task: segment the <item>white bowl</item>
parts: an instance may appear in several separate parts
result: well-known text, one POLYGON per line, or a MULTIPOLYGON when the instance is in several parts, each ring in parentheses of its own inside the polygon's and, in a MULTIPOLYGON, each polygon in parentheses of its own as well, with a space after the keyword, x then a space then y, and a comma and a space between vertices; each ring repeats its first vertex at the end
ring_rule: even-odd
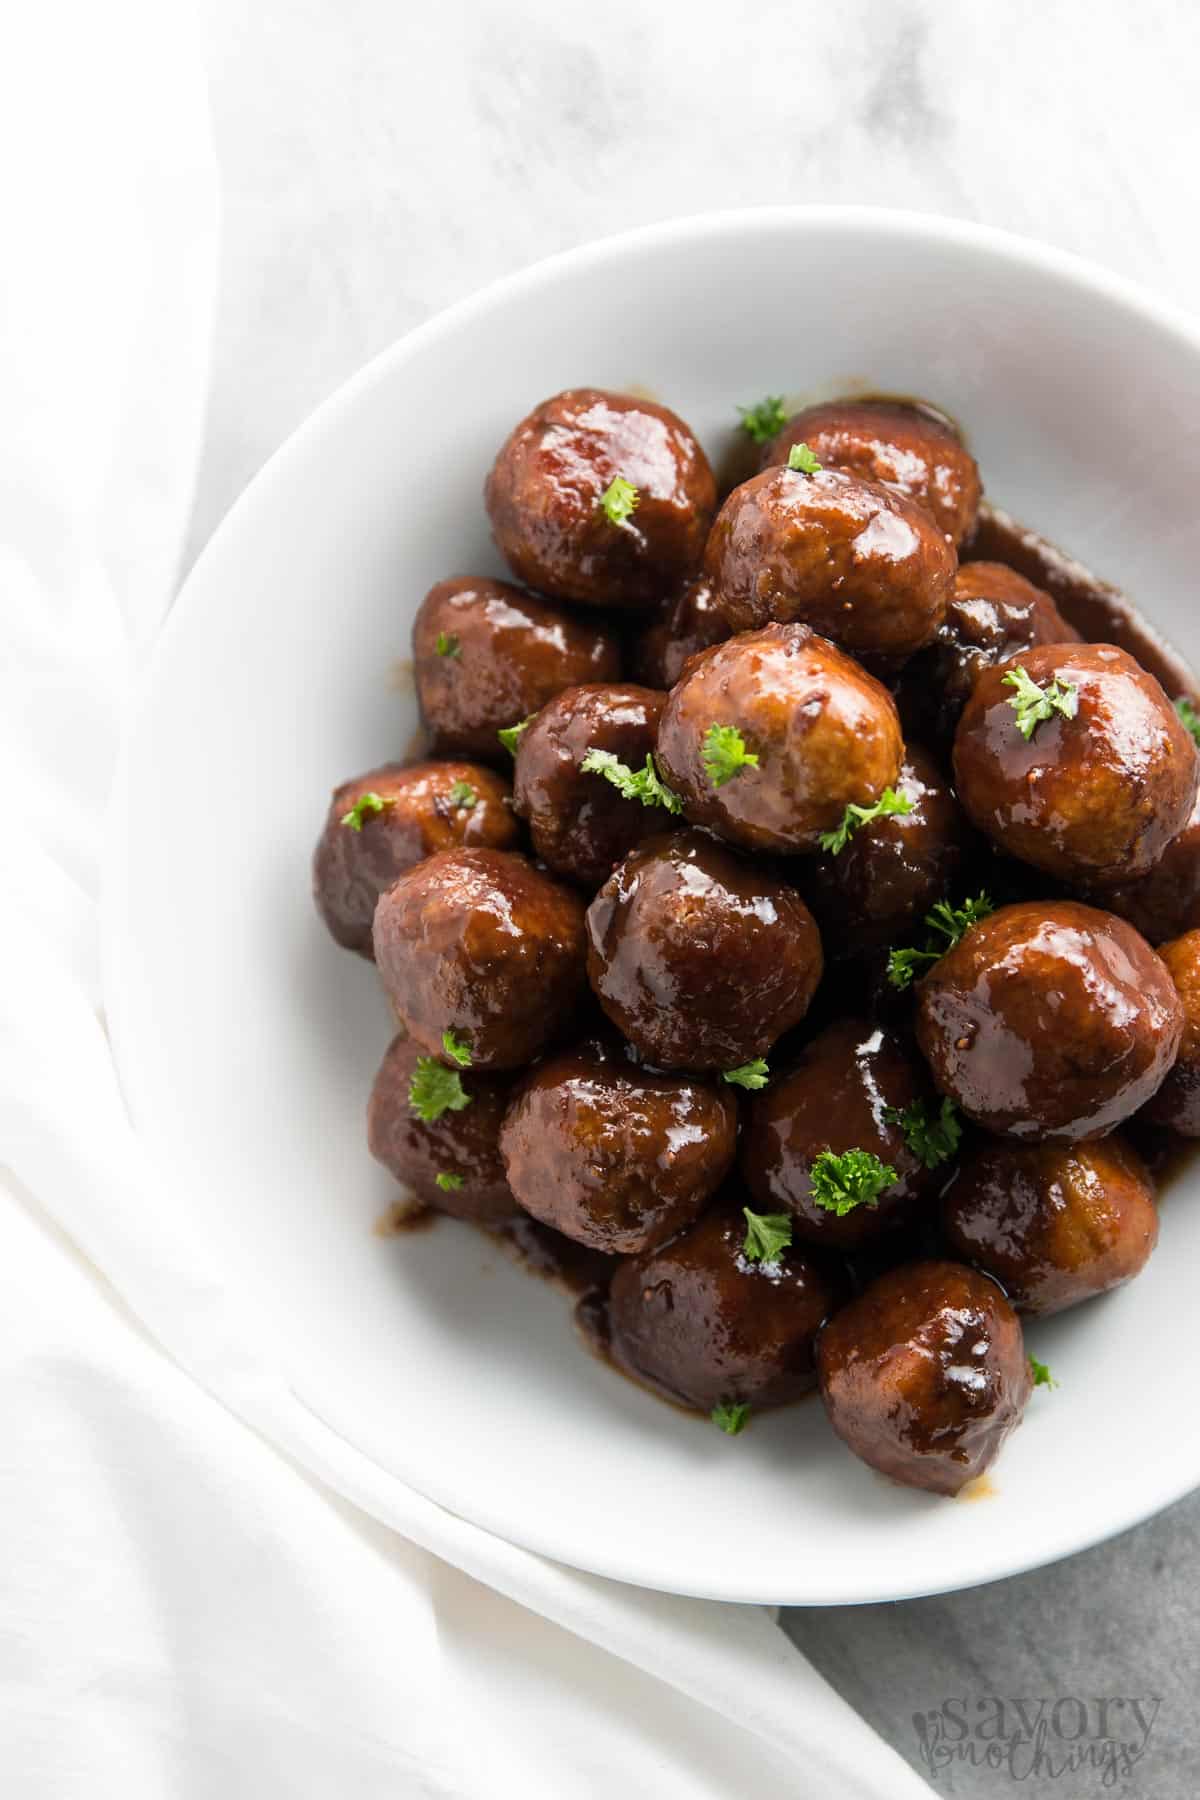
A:
POLYGON ((283 1346, 296 1392, 375 1464, 465 1518, 566 1563, 653 1587, 738 1601, 873 1602, 983 1582, 1062 1556, 1142 1519, 1199 1483, 1192 1270, 1200 1264, 1200 1204, 1182 1185, 1168 1193, 1158 1254, 1133 1286, 1028 1333, 1061 1386, 1037 1392, 978 1504, 955 1503, 890 1486, 851 1457, 828 1429, 818 1400, 759 1418, 736 1440, 661 1404, 588 1357, 574 1340, 569 1303, 456 1224, 386 1241, 371 1230, 393 1191, 365 1150, 364 1101, 390 1029, 372 970, 328 941, 309 900, 309 854, 334 782, 405 750, 415 713, 404 673, 413 610, 432 581, 453 571, 501 572, 480 501, 487 465, 510 426, 539 399, 567 386, 643 387, 682 412, 716 456, 733 433, 736 406, 781 390, 794 399, 862 388, 926 395, 964 423, 994 499, 1127 588, 1182 649, 1200 657, 1195 595, 1200 553, 1200 331, 1117 278, 1028 241, 929 217, 841 208, 764 210, 663 224, 557 257, 451 309, 375 360, 291 438, 239 501, 194 570, 166 628, 129 747, 115 819, 106 912, 107 1006, 134 1121, 198 1211, 230 1280, 252 1293, 283 1346))

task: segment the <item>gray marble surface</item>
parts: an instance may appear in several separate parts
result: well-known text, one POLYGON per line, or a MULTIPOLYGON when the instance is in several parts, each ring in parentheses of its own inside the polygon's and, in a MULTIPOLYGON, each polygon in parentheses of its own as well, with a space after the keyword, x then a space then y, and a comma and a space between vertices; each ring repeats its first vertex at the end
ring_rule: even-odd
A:
MULTIPOLYGON (((1145 0, 1136 8, 1085 6, 1081 0, 842 0, 834 7, 770 0, 744 11, 704 0, 611 0, 584 8, 566 0, 441 0, 434 8, 387 0, 203 0, 225 214, 224 260, 206 453, 198 485, 190 552, 196 551, 261 462, 308 412, 365 359, 442 306, 507 271, 583 240, 671 214, 780 201, 856 201, 939 211, 1025 231, 1099 259, 1186 304, 1200 304, 1194 185, 1200 138, 1194 74, 1200 22, 1190 0, 1145 0)), ((1195 1595, 1200 1495, 1120 1539, 1051 1569, 956 1596, 881 1607, 792 1612, 785 1622, 795 1641, 889 1740, 948 1795, 1193 1800, 1200 1788, 1200 1732, 1191 1703, 1200 1656, 1200 1604, 1195 1595), (1103 1730, 1130 1745, 1130 1761, 1104 1760, 1103 1730), (1147 1737, 1128 1701, 1161 1702, 1147 1737), (1071 1772, 1085 1741, 1098 1761, 1071 1772)))

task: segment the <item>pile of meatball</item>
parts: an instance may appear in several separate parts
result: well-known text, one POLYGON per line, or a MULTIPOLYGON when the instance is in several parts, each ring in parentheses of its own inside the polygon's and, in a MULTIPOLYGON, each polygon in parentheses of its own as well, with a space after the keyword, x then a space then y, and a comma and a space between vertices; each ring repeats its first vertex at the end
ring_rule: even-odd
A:
POLYGON ((989 1466, 1048 1370, 1027 1356, 1021 1322, 1083 1303, 1138 1274, 1158 1236, 1154 1180, 1135 1144, 1200 1133, 1200 826, 1196 714, 1118 646, 1082 641, 1049 596, 1002 563, 970 560, 981 489, 977 466, 950 421, 918 403, 838 401, 788 416, 774 399, 743 413, 749 475, 724 496, 698 439, 677 414, 641 398, 583 388, 556 395, 521 420, 497 454, 484 494, 495 542, 515 580, 454 576, 430 589, 412 629, 415 679, 427 749, 341 783, 314 855, 315 901, 337 943, 374 961, 398 1025, 368 1100, 369 1147, 417 1204, 494 1228, 528 1217, 594 1255, 589 1333, 621 1371, 734 1436, 758 1413, 819 1389, 833 1429, 864 1462, 904 1484, 952 1495, 989 1466))

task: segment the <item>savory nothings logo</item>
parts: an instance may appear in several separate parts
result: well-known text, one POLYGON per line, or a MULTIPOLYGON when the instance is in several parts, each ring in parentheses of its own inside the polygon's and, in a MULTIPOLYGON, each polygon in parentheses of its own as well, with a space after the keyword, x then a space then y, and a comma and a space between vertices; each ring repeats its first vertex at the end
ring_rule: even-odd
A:
POLYGON ((932 1778, 962 1763, 1003 1772, 1016 1781, 1051 1779, 1088 1770, 1096 1774, 1100 1788, 1111 1788, 1128 1779, 1144 1754, 1161 1704, 1160 1697, 1085 1697, 1067 1695, 1031 1697, 949 1697, 935 1707, 912 1715, 921 1757, 932 1778))

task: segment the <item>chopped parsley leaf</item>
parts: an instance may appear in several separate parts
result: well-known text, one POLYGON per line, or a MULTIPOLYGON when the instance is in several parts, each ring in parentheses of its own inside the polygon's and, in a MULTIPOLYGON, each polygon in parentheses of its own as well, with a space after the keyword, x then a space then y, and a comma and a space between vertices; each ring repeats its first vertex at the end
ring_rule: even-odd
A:
POLYGON ((738 407, 741 429, 758 445, 764 445, 783 428, 787 417, 782 396, 768 396, 756 405, 748 408, 738 407))
POLYGON ((817 1205, 841 1217, 863 1204, 876 1207, 880 1195, 897 1180, 895 1169, 883 1163, 875 1154, 858 1147, 839 1154, 825 1149, 814 1160, 810 1172, 812 1198, 817 1205))
POLYGON ((705 735, 701 759, 713 786, 718 788, 736 776, 746 767, 758 767, 759 754, 748 751, 741 733, 735 726, 712 723, 705 735))
POLYGON ((741 1251, 747 1260, 776 1263, 782 1251, 791 1246, 793 1229, 791 1216, 787 1214, 758 1215, 749 1208, 742 1208, 748 1226, 741 1251))
POLYGON ((955 1154, 961 1139, 962 1129, 954 1103, 944 1098, 939 1112, 930 1119, 928 1106, 918 1101, 904 1109, 889 1107, 884 1109, 884 1119, 900 1126, 909 1150, 922 1161, 927 1169, 934 1170, 955 1154))
POLYGON ((821 471, 823 466, 814 453, 806 443, 800 442, 792 446, 789 452, 787 466, 790 471, 811 475, 821 471))
POLYGON ((361 794, 348 812, 343 815, 339 822, 360 834, 367 819, 381 814, 395 804, 393 797, 384 797, 372 791, 361 794))
POLYGON ((622 477, 616 476, 600 498, 599 506, 613 525, 624 525, 639 506, 640 498, 639 490, 622 477))
POLYGON ((727 1083, 739 1086, 748 1090, 759 1090, 766 1086, 769 1078, 769 1069, 767 1061, 763 1058, 755 1058, 742 1065, 723 1071, 721 1079, 727 1083))
POLYGON ((445 1111, 460 1111, 470 1104, 470 1097, 463 1087, 459 1073, 455 1070, 449 1070, 434 1057, 422 1056, 417 1061, 409 1086, 409 1101, 412 1111, 424 1122, 435 1122, 445 1111))
POLYGON ((583 772, 596 773, 604 776, 624 797, 640 801, 643 806, 662 806, 671 813, 678 814, 682 808, 682 801, 660 778, 651 752, 647 754, 644 768, 636 771, 620 761, 613 753, 596 748, 588 749, 580 765, 583 772))
POLYGON ((835 855, 839 854, 859 827, 881 817, 911 814, 914 802, 905 795, 888 786, 873 806, 866 807, 853 803, 847 805, 840 825, 835 829, 821 834, 819 840, 822 849, 835 855))
POLYGON ((721 1400, 712 1410, 710 1417, 712 1422, 728 1435, 739 1435, 744 1429, 749 1417, 749 1404, 721 1400))
POLYGON ((1002 683, 1015 689, 1013 697, 1006 702, 1015 710, 1017 727, 1026 742, 1031 739, 1039 723, 1050 719, 1056 712, 1066 719, 1074 719, 1078 710, 1078 687, 1069 683, 1060 683, 1057 677, 1046 686, 1039 686, 1022 666, 1017 665, 1002 677, 1002 683))

